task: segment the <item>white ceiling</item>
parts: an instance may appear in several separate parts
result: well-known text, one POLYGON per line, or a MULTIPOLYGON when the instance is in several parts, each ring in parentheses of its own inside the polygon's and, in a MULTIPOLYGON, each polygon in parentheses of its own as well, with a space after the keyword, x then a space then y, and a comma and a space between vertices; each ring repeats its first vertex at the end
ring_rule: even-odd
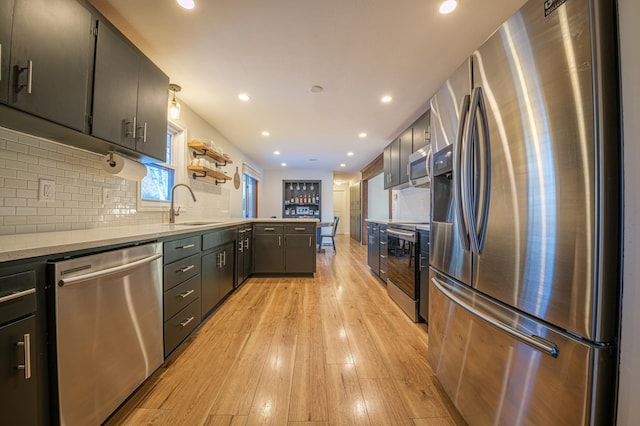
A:
POLYGON ((525 0, 459 0, 459 8, 450 15, 438 14, 439 0, 196 0, 194 10, 184 10, 173 0, 90 0, 94 5, 182 88, 179 98, 266 170, 280 168, 281 161, 294 169, 309 168, 347 172, 357 172, 382 152, 384 146, 425 111, 430 97, 451 72, 508 17, 523 4, 525 0), (247 92, 252 99, 245 104, 237 98, 240 92, 247 92), (324 92, 315 95, 309 90, 312 85, 323 85, 324 92), (390 104, 381 104, 380 98, 387 94, 394 97, 390 104), (367 132, 367 139, 358 138, 359 132, 367 132), (263 129, 272 133, 269 137, 261 136, 263 129), (273 150, 280 150, 281 156, 274 156, 273 150))

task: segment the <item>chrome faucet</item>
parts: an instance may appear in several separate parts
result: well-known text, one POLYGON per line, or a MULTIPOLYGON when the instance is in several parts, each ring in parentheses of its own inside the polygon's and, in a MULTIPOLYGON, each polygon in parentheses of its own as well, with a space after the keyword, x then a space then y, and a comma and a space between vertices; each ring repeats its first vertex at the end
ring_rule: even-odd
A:
POLYGON ((191 195, 194 202, 196 202, 197 201, 195 196, 192 190, 189 185, 183 184, 177 184, 172 187, 171 192, 171 201, 169 215, 169 223, 175 223, 175 217, 179 215, 180 206, 177 210, 175 210, 174 205, 174 201, 175 195, 174 197, 175 190, 177 187, 182 186, 186 187, 189 191, 191 195))

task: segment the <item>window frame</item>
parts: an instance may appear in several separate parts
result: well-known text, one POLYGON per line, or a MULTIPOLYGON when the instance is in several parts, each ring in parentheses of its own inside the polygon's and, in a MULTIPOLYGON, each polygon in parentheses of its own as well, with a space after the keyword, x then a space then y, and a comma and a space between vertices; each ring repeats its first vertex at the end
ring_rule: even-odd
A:
MULTIPOLYGON (((172 121, 167 121, 167 133, 172 133, 171 144, 171 158, 169 162, 163 163, 156 163, 156 165, 169 169, 173 171, 173 184, 183 183, 185 179, 184 172, 179 172, 186 169, 185 165, 186 129, 172 121)), ((142 194, 141 181, 137 182, 137 210, 142 212, 155 211, 162 211, 168 209, 171 203, 170 200, 164 201, 142 199, 141 194, 142 194)))

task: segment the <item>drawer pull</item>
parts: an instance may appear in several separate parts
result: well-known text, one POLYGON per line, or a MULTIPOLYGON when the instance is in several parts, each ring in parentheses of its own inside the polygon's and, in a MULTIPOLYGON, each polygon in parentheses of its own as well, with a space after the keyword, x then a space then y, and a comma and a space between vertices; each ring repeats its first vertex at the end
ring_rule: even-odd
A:
POLYGON ((380 258, 387 258, 387 256, 385 255, 380 255, 380 258))
POLYGON ((179 295, 177 296, 183 299, 187 298, 189 296, 195 292, 195 290, 193 289, 187 291, 182 293, 179 295))
POLYGON ((307 229, 303 227, 295 227, 294 230, 297 231, 304 231, 307 229))
POLYGON ((24 379, 31 379, 31 369, 30 338, 30 334, 23 334, 23 341, 17 343, 17 347, 24 347, 24 364, 17 365, 17 369, 24 370, 24 379))
POLYGON ((179 272, 183 273, 188 271, 194 268, 196 266, 194 265, 191 265, 184 267, 180 269, 179 268, 179 272))
POLYGON ((187 319, 180 323, 180 326, 185 327, 191 322, 193 321, 195 317, 191 317, 187 319))
POLYGON ((185 245, 177 248, 182 249, 187 249, 195 247, 195 244, 189 244, 185 245))
POLYGON ((13 293, 6 296, 0 297, 0 303, 6 302, 35 293, 36 292, 35 288, 31 288, 31 289, 13 293))
POLYGON ((270 228, 264 228, 264 231, 275 231, 275 228, 274 228, 268 227, 270 228))

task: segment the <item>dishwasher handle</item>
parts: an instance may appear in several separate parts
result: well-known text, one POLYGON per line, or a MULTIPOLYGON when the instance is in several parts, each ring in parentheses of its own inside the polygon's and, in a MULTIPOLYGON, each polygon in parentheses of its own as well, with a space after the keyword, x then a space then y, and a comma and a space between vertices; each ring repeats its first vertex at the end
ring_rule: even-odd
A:
POLYGON ((133 269, 145 264, 149 263, 162 257, 161 252, 129 263, 93 272, 72 277, 67 279, 62 279, 57 283, 61 287, 77 284, 121 272, 133 269))

